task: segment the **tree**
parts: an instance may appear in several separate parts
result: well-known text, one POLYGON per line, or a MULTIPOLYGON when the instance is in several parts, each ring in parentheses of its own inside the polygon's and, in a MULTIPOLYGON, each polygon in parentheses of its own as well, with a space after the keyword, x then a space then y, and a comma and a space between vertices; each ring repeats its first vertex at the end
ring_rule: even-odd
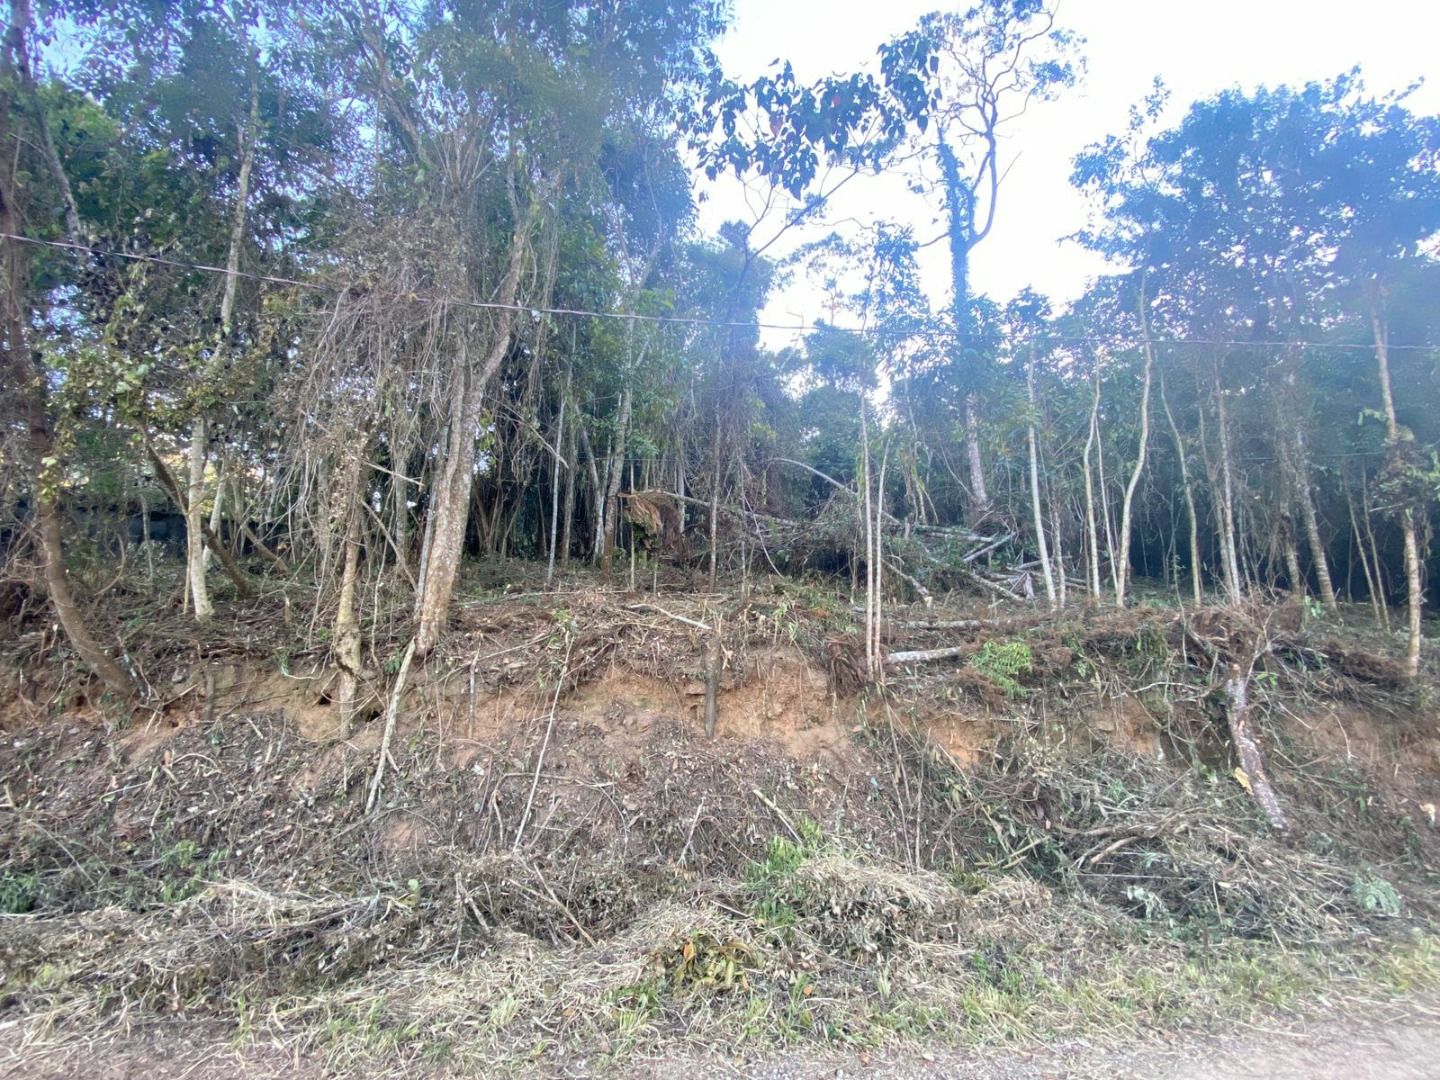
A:
POLYGON ((58 620, 75 650, 112 692, 128 697, 135 693, 134 681, 93 635, 74 595, 64 561, 58 503, 64 468, 60 448, 55 442, 49 408, 49 379, 40 348, 32 339, 34 319, 31 248, 17 238, 26 235, 22 224, 28 212, 42 219, 54 207, 26 207, 36 190, 29 178, 44 177, 50 182, 38 188, 58 203, 66 235, 76 241, 81 236, 77 204, 61 164, 45 106, 40 97, 31 54, 34 23, 29 0, 12 0, 0 61, 0 143, 30 150, 5 154, 6 167, 0 173, 0 254, 3 259, 3 331, 6 375, 27 430, 30 479, 46 587, 58 620))
POLYGON ((989 236, 995 221, 1003 172, 999 141, 1005 129, 1035 101, 1048 100, 1075 83, 1079 70, 1076 35, 1056 26, 1056 7, 1038 0, 989 0, 958 14, 936 14, 923 19, 917 33, 929 43, 937 82, 931 150, 939 167, 951 268, 951 313, 955 335, 954 374, 963 384, 967 457, 972 497, 977 511, 984 514, 990 501, 979 437, 979 400, 988 361, 975 341, 978 325, 972 307, 970 261, 973 250, 989 236))

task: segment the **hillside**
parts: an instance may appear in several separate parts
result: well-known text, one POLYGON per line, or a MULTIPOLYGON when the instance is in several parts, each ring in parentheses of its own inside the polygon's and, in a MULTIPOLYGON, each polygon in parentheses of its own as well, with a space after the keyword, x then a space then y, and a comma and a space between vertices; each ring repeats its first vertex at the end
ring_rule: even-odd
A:
POLYGON ((133 658, 159 688, 154 709, 126 710, 89 698, 67 667, 37 663, 48 631, 33 622, 18 636, 3 743, 3 1010, 17 1064, 123 1032, 130 1048, 195 1030, 332 1075, 489 1069, 549 1075, 576 1066, 622 1074, 662 1051, 760 1057, 788 1046, 873 1052, 1081 1040, 1098 1045, 1418 991, 1434 986, 1440 732, 1426 722, 1435 685, 1401 678, 1393 638, 1288 608, 1093 610, 1055 618, 972 605, 891 610, 886 653, 946 647, 956 655, 926 663, 889 665, 883 686, 857 687, 842 649, 856 618, 844 597, 777 581, 757 583, 747 597, 669 589, 628 593, 573 574, 548 594, 521 576, 504 587, 469 586, 455 626, 424 665, 409 670, 383 757, 390 703, 380 692, 347 738, 329 691, 336 674, 279 611, 237 606, 207 637, 133 658), (1289 830, 1271 827, 1237 771, 1215 664, 1255 648, 1254 720, 1289 830), (721 627, 714 737, 704 733, 708 642, 696 624, 721 627))

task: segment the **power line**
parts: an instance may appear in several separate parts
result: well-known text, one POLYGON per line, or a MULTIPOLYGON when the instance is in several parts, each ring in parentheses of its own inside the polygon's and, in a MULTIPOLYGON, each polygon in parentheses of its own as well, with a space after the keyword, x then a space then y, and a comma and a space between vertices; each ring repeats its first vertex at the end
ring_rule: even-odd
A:
MULTIPOLYGON (((921 334, 899 330, 888 332, 867 328, 850 328, 825 324, 803 323, 785 324, 718 320, 698 317, 658 315, 461 299, 447 296, 425 296, 395 293, 395 300, 450 305, 488 311, 509 311, 538 317, 542 315, 606 319, 725 329, 754 329, 806 333, 824 330, 838 330, 864 337, 906 337, 938 336, 946 340, 987 340, 993 335, 949 332, 921 334)), ((71 242, 42 239, 0 231, 0 239, 103 257, 146 262, 174 268, 236 277, 264 283, 286 285, 333 295, 343 291, 335 286, 158 256, 96 248, 71 242)), ((1302 348, 1373 351, 1373 344, 1292 340, 1256 340, 1189 338, 1155 338, 1149 343, 1155 346, 1180 345, 1269 348, 1302 348)), ((1030 339, 1036 342, 1136 346, 1143 344, 1142 339, 1111 337, 1097 334, 1083 335, 1039 334, 1030 339)), ((1435 351, 1435 345, 1387 344, 1388 351, 1435 351)))

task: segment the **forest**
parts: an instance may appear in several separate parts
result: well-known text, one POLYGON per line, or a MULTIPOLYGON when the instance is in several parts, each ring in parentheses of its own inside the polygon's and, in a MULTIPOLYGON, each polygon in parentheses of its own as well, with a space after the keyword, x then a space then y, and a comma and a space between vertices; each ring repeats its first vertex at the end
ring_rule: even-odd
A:
MULTIPOLYGON (((277 898, 268 910, 281 924, 329 927, 317 972, 372 972, 351 952, 356 933, 450 951, 427 936, 432 868, 394 870, 381 817, 453 784, 492 782, 473 848, 513 861, 493 878, 448 862, 435 881, 461 925, 488 931, 513 924, 560 949, 627 932, 649 889, 622 805, 606 786, 630 781, 597 771, 580 817, 611 813, 630 901, 600 899, 619 878, 579 860, 575 839, 553 838, 567 806, 544 769, 569 698, 624 658, 698 705, 711 740, 760 716, 742 693, 763 666, 753 649, 806 650, 785 715, 811 716, 811 698, 855 703, 863 730, 908 702, 1025 715, 1041 734, 1082 694, 1184 715, 1199 801, 1175 806, 1171 786, 1144 787, 1156 803, 1118 833, 1134 805, 1083 768, 1065 783, 1018 750, 986 780, 891 724, 864 754, 893 755, 855 793, 895 778, 885 818, 864 825, 910 872, 950 874, 963 894, 958 814, 971 813, 975 844, 1000 843, 994 872, 1065 881, 1136 917, 1168 912, 1250 941, 1302 929, 1319 942, 1324 919, 1391 916, 1389 883, 1329 859, 1423 867, 1436 817, 1430 779, 1417 779, 1382 827, 1300 794, 1303 755, 1270 728, 1321 700, 1405 718, 1419 732, 1434 700, 1435 517, 1440 498, 1440 118, 1411 109, 1411 92, 1372 93, 1359 68, 1303 85, 1235 87, 1175 108, 1161 81, 1070 164, 1088 224, 1066 240, 1106 259, 1075 301, 983 295, 972 283, 971 260, 999 220, 1032 210, 1007 194, 1013 129, 1026 111, 1076 92, 1086 78, 1085 44, 1051 0, 979 0, 876 44, 872 64, 803 81, 781 54, 767 74, 745 82, 726 72, 715 45, 732 20, 723 0, 9 0, 0 59, 0 637, 6 659, 6 731, 92 709, 105 733, 85 760, 107 773, 83 805, 58 799, 60 758, 5 757, 5 811, 47 805, 52 825, 93 814, 94 864, 37 831, 0 849, 0 909, 44 913, 90 910, 82 896, 137 911, 136 957, 161 941, 138 873, 171 882, 163 903, 214 904, 240 919, 237 896, 197 890, 272 826, 199 821, 197 785, 187 796, 154 793, 249 736, 227 709, 238 678, 260 684, 259 665, 336 713, 337 792, 373 848, 356 857, 400 897, 384 909, 277 898), (425 741, 464 713, 473 731, 485 681, 536 677, 530 726, 500 724, 517 778, 501 793, 501 768, 423 788, 425 741), (936 213, 932 234, 899 213, 834 225, 832 206, 852 180, 889 176, 936 213), (190 715, 195 751, 127 765, 103 747, 146 718, 190 715), (112 794, 154 799, 155 861, 141 865, 112 794), (826 319, 790 324, 766 311, 780 290, 799 282, 823 299, 826 319), (1227 915, 1211 862, 1221 846, 1239 856, 1248 899, 1227 915), (1097 865, 1167 850, 1169 878, 1137 860, 1132 883, 1097 876, 1097 865), (713 231, 701 226, 724 184, 748 197, 713 231), (923 270, 927 251, 944 250, 944 293, 923 270), (1238 802, 1215 802, 1214 784, 1238 775, 1238 802)), ((740 874, 748 900, 675 950, 645 939, 664 986, 768 985, 762 946, 721 926, 787 874, 822 873, 814 825, 763 780, 771 767, 685 741, 698 785, 678 798, 652 789, 656 855, 740 874)), ((850 867, 844 910, 885 911, 872 958, 944 906, 921 880, 850 867)), ((304 948, 246 929, 267 978, 304 948)), ((1387 871, 1428 920, 1433 871, 1387 871)), ((637 1010, 650 1025, 691 1005, 605 996, 606 1008, 637 1010)), ((216 802, 218 822, 280 798, 261 788, 216 802)), ((785 894, 784 910, 808 934, 812 890, 785 894)), ((326 1068, 376 1068, 375 1045, 326 1068)), ((859 1020, 794 1021, 829 1038, 859 1020)), ((803 993, 790 959, 774 1003, 803 993)), ((124 984, 138 1002, 171 992, 141 979, 124 984)), ((247 764, 287 743, 244 743, 247 764)))
POLYGON ((1163 89, 1074 163, 1073 181, 1093 198, 1092 225, 1074 238, 1123 266, 1062 312, 1031 292, 999 305, 970 291, 967 260, 1004 207, 1002 128, 1017 106, 1074 84, 1079 48, 1040 3, 997 4, 929 20, 879 49, 879 72, 798 86, 788 68, 748 86, 728 82, 706 46, 725 24, 717 4, 491 5, 342 9, 284 5, 55 6, 43 24, 20 2, 6 38, 5 321, 4 538, 8 587, 47 596, 71 646, 115 693, 137 690, 84 596, 103 595, 117 556, 135 564, 184 550, 186 608, 200 621, 268 575, 296 573, 312 591, 343 666, 362 667, 362 596, 409 614, 421 658, 444 631, 462 561, 499 556, 610 567, 633 548, 727 582, 754 572, 839 574, 909 596, 971 587, 1066 603, 1124 603, 1137 586, 1192 600, 1288 590, 1326 606, 1359 601, 1409 627, 1409 670, 1418 663, 1436 493, 1434 237, 1440 225, 1440 125, 1392 98, 1372 98, 1355 71, 1321 84, 1229 92, 1194 104, 1174 128, 1155 130, 1163 89), (783 232, 819 215, 838 174, 883 170, 912 155, 934 155, 946 229, 934 239, 894 225, 812 242, 782 265, 765 252, 783 232), (779 352, 761 346, 760 314, 773 281, 801 267, 831 290, 833 317, 779 352), (700 235, 691 172, 752 175, 784 211, 700 235), (945 241, 953 268, 949 302, 932 306, 916 274, 917 246, 945 241), (64 37, 67 77, 44 77, 41 57, 64 37))

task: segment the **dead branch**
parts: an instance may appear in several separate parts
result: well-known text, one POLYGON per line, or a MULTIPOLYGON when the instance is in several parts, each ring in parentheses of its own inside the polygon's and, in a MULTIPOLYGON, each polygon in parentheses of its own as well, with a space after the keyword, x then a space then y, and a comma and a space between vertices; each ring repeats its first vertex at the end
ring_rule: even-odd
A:
POLYGON ((1235 663, 1231 663, 1224 683, 1227 722, 1243 773, 1242 783, 1250 793, 1273 827, 1283 832, 1289 829, 1288 822, 1270 781, 1261 748, 1251 723, 1251 703, 1249 697, 1250 673, 1235 663))
POLYGON ((370 814, 375 807, 382 784, 399 708, 410 666, 416 650, 416 643, 413 637, 405 650, 389 702, 376 771, 369 788, 365 813, 370 814))

